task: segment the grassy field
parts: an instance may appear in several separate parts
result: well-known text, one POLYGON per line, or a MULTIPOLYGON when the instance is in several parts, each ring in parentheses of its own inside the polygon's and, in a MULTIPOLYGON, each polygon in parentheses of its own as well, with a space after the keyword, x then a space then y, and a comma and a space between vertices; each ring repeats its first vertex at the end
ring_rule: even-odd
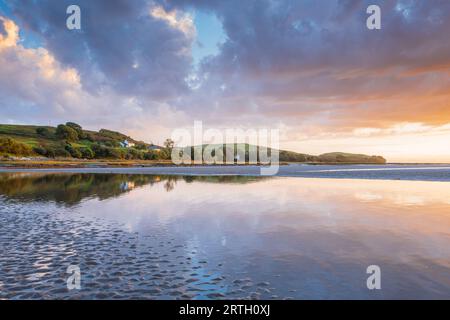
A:
MULTIPOLYGON (((61 143, 61 139, 56 136, 56 128, 48 126, 22 125, 10 125, 0 124, 0 138, 11 138, 19 142, 29 145, 33 147, 43 145, 57 145, 61 143), (45 136, 40 135, 36 132, 38 128, 44 128, 48 130, 49 134, 45 136)), ((103 133, 94 131, 84 130, 84 132, 92 137, 94 141, 90 141, 86 139, 82 139, 77 142, 71 142, 72 145, 81 147, 84 146, 91 146, 94 142, 98 142, 102 143, 122 141, 126 139, 131 142, 136 143, 143 143, 123 134, 116 132, 114 137, 114 133, 115 132, 103 129, 103 133)))
MULTIPOLYGON (((4 125, 0 124, 0 138, 11 138, 17 141, 33 146, 37 146, 41 144, 53 143, 56 141, 53 139, 42 137, 38 137, 36 133, 37 126, 24 126, 8 125, 4 125)), ((55 132, 55 128, 51 127, 44 127, 54 134, 55 132)))

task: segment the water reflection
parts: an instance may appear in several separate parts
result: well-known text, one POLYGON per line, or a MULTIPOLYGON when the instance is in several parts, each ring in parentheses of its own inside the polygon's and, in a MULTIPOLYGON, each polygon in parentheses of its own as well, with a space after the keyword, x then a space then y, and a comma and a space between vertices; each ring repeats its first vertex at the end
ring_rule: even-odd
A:
POLYGON ((231 183, 235 184, 252 182, 259 178, 244 177, 242 176, 223 176, 219 177, 207 176, 200 177, 188 176, 152 175, 124 174, 64 174, 8 173, 0 173, 0 195, 4 195, 9 199, 17 199, 23 201, 54 201, 60 204, 71 205, 75 205, 81 202, 85 198, 97 198, 101 200, 119 196, 130 191, 147 185, 151 186, 155 184, 163 184, 166 191, 170 192, 176 187, 177 181, 182 181, 186 183, 190 183, 196 181, 201 181, 207 183, 231 183))
POLYGON ((0 257, 0 283, 4 297, 47 298, 180 298, 191 299, 214 298, 232 298, 271 299, 282 298, 309 299, 349 298, 366 299, 403 298, 450 298, 450 184, 446 182, 312 179, 290 178, 206 177, 188 177, 121 175, 7 175, 0 183, 0 195, 6 199, 0 210, 0 242, 6 244, 5 254, 0 257), (67 263, 80 265, 85 275, 84 289, 79 292, 66 292, 63 277, 67 263), (366 287, 366 267, 373 264, 380 265, 382 272, 382 290, 369 291, 366 287), (62 208, 53 202, 67 204, 62 208))

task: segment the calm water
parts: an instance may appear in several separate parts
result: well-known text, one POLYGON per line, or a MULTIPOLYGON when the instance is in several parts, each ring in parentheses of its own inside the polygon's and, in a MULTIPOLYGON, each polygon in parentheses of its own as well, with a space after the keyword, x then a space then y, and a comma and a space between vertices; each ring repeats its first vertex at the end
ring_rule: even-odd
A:
MULTIPOLYGON (((395 164, 381 165, 319 165, 292 164, 288 165, 280 165, 276 175, 282 177, 324 178, 335 179, 366 179, 389 180, 422 181, 443 181, 450 182, 450 165, 446 164, 416 165, 401 165, 395 164)), ((261 171, 261 167, 250 165, 232 165, 230 166, 177 166, 155 167, 140 167, 104 168, 100 167, 82 168, 42 169, 27 169, 26 172, 69 173, 106 173, 129 174, 151 174, 209 176, 215 175, 218 176, 228 175, 247 176, 260 176, 261 171)), ((25 169, 15 168, 0 168, 0 173, 5 172, 23 172, 25 169)))
POLYGON ((217 177, 167 176, 128 174, 77 174, 1 173, 0 181, 0 299, 105 298, 188 299, 244 298, 259 299, 333 299, 450 298, 450 182, 299 178, 289 177, 264 178, 228 176, 217 177), (381 290, 368 290, 366 286, 366 267, 377 264, 381 269, 381 290), (81 270, 81 289, 68 291, 66 270, 69 265, 78 265, 81 270))

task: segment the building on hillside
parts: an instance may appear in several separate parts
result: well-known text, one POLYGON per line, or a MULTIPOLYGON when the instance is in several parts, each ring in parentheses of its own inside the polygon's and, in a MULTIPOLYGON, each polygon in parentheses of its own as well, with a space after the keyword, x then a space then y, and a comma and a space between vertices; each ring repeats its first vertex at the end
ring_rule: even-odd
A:
POLYGON ((131 142, 127 141, 129 140, 125 140, 121 142, 120 141, 120 146, 126 148, 134 147, 135 145, 135 143, 131 142))

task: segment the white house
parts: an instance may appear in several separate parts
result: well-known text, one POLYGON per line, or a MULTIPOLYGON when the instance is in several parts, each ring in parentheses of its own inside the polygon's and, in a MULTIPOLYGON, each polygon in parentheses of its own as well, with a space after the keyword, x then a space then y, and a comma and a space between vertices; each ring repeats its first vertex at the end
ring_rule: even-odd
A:
POLYGON ((135 145, 135 143, 131 142, 127 141, 129 140, 125 140, 122 142, 120 142, 120 146, 126 148, 134 147, 135 145))

